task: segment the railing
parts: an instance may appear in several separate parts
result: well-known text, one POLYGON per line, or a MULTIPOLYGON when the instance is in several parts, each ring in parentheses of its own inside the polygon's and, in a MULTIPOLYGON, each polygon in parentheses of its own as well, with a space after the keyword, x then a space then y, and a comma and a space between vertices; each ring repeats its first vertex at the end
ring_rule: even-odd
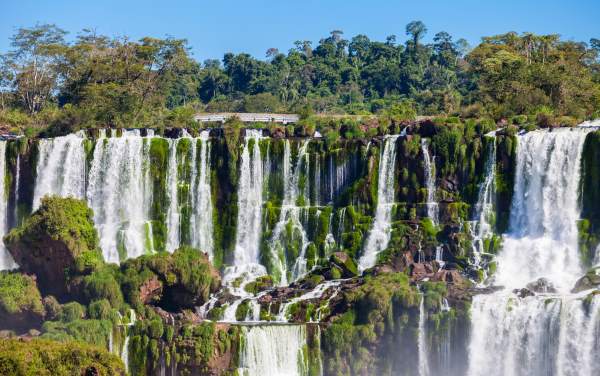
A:
POLYGON ((197 114, 194 119, 199 122, 224 122, 231 118, 236 117, 243 122, 273 122, 286 124, 298 122, 300 115, 292 114, 257 113, 208 113, 204 114, 197 114))

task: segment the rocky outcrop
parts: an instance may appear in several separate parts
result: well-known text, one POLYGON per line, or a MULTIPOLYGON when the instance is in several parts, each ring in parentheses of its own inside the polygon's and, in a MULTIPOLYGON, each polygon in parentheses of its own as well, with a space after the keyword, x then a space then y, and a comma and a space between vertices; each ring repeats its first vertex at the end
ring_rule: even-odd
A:
POLYGON ((43 199, 40 208, 35 212, 19 227, 11 231, 4 239, 7 249, 23 271, 27 273, 36 275, 41 291, 45 294, 51 294, 61 298, 68 294, 69 290, 68 281, 75 275, 89 271, 98 265, 103 263, 101 254, 98 248, 98 237, 93 222, 93 214, 84 201, 68 198, 48 197, 43 199))
POLYGON ((205 303, 208 299, 210 294, 217 291, 221 285, 221 279, 219 273, 211 264, 206 254, 196 249, 189 247, 182 247, 170 254, 165 252, 153 255, 149 255, 127 261, 121 265, 122 284, 127 300, 132 304, 152 304, 174 312, 184 309, 191 309, 205 303))

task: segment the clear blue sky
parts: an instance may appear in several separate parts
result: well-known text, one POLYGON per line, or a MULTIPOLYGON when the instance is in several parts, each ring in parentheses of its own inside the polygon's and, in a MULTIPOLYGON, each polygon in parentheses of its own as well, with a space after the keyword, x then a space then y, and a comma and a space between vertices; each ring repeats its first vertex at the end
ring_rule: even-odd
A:
POLYGON ((405 40, 404 26, 412 20, 422 20, 429 29, 426 41, 441 29, 450 33, 457 39, 463 37, 475 45, 481 37, 510 31, 542 33, 560 33, 563 38, 587 42, 592 37, 600 38, 600 0, 519 0, 424 0, 418 1, 382 0, 299 0, 295 1, 277 0, 214 0, 210 1, 190 0, 0 0, 0 50, 4 53, 9 47, 9 38, 17 28, 31 26, 37 23, 54 23, 73 34, 84 28, 94 28, 100 33, 110 35, 127 35, 135 39, 148 35, 158 37, 170 36, 188 39, 196 59, 221 58, 224 52, 247 52, 262 59, 267 48, 275 47, 284 52, 291 48, 295 40, 311 40, 315 43, 331 31, 337 29, 343 30, 346 38, 362 33, 375 40, 384 40, 387 35, 396 34, 400 42, 405 40))

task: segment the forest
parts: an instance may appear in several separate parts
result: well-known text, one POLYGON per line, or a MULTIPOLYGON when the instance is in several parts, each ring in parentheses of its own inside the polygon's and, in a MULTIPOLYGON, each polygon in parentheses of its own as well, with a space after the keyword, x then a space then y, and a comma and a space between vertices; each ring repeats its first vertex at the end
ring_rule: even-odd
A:
POLYGON ((375 41, 362 34, 347 39, 342 31, 336 29, 316 43, 300 39, 286 52, 270 47, 262 60, 245 53, 227 53, 220 59, 195 60, 185 39, 168 38, 162 39, 147 37, 134 41, 126 37, 108 37, 86 29, 73 36, 55 25, 47 24, 18 29, 11 39, 11 49, 0 56, 0 125, 8 130, 33 136, 49 129, 53 135, 83 128, 108 127, 122 128, 189 127, 194 125, 193 114, 200 112, 290 112, 304 114, 369 115, 406 121, 417 116, 450 116, 541 125, 572 125, 584 119, 598 117, 600 108, 600 40, 593 38, 588 43, 561 39, 558 34, 542 35, 511 32, 482 38, 478 46, 470 46, 465 39, 456 39, 445 31, 435 33, 429 44, 424 42, 429 32, 424 22, 414 21, 406 25, 404 43, 395 35, 388 36, 385 41, 375 41))

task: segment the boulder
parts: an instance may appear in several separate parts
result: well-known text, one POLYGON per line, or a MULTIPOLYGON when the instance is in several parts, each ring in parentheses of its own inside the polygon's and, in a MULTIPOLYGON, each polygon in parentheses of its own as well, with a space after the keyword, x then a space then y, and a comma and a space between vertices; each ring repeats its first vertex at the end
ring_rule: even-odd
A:
POLYGON ((549 280, 545 278, 539 278, 539 279, 526 285, 526 288, 531 291, 537 293, 556 293, 557 291, 549 280))
POLYGON ((600 285, 600 268, 595 268, 590 270, 582 277, 577 281, 571 292, 576 293, 583 291, 591 289, 596 288, 600 285))
POLYGON ((343 252, 334 252, 330 258, 330 263, 336 266, 340 269, 342 278, 350 278, 358 275, 358 269, 356 264, 352 258, 347 254, 343 252))
POLYGON ((74 275, 80 274, 91 270, 103 263, 101 253, 98 247, 98 236, 93 221, 93 213, 84 201, 71 198, 44 197, 38 210, 31 215, 21 226, 12 230, 4 239, 7 249, 22 270, 28 274, 35 274, 41 290, 45 295, 50 294, 60 299, 69 293, 68 283, 74 275))

